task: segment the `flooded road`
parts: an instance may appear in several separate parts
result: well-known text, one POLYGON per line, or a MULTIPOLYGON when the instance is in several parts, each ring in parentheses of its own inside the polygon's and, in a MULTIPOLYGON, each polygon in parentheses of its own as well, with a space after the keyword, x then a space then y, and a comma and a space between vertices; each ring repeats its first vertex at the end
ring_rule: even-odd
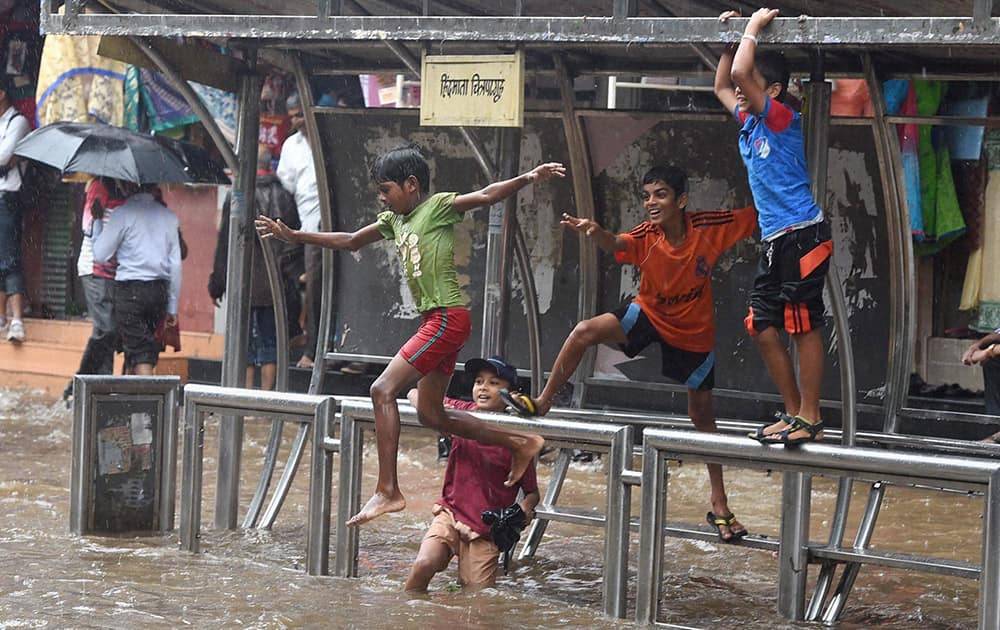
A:
MULTIPOLYGON (((194 555, 178 550, 176 535, 144 537, 75 537, 68 533, 71 414, 62 404, 24 391, 0 390, 0 628, 312 628, 627 628, 633 625, 601 616, 602 530, 580 526, 551 523, 535 559, 512 563, 510 575, 500 578, 497 588, 472 594, 455 591, 456 567, 434 578, 428 597, 409 597, 400 592, 437 498, 444 467, 435 461, 436 445, 428 432, 403 433, 400 457, 401 484, 409 502, 408 510, 373 522, 361 531, 360 579, 316 578, 303 573, 308 474, 303 467, 272 531, 205 531, 212 522, 216 424, 209 420, 207 431, 202 553, 194 555)), ((776 614, 776 560, 770 553, 718 544, 667 539, 660 620, 694 627, 795 628, 776 614)), ((978 582, 871 567, 863 568, 845 613, 843 628, 975 628, 978 582)), ((977 562, 982 522, 982 498, 891 488, 874 537, 875 547, 977 562)), ((730 503, 751 532, 778 534, 781 475, 726 469, 730 503)), ((672 465, 668 519, 702 523, 707 509, 708 483, 703 465, 672 465)), ((599 464, 574 468, 565 483, 560 504, 580 507, 604 504, 604 480, 599 464)), ((263 423, 247 423, 241 507, 249 502, 269 430, 263 423)), ((837 491, 834 480, 815 479, 812 540, 824 540, 837 491)), ((867 492, 866 485, 857 483, 851 523, 856 526, 867 492)), ((374 484, 375 460, 371 447, 363 483, 366 496, 374 484)), ((630 594, 634 593, 634 565, 638 536, 633 534, 630 594)), ((552 468, 543 461, 538 470, 543 490, 552 468)), ((638 491, 633 493, 633 513, 638 513, 638 491)))

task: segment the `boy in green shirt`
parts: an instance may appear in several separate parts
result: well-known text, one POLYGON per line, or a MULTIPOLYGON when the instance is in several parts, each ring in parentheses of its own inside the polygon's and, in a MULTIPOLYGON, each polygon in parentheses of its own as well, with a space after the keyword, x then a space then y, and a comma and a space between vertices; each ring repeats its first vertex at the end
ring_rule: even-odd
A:
POLYGON ((379 465, 376 491, 359 513, 347 521, 348 526, 356 526, 383 515, 404 509, 406 504, 397 482, 397 456, 400 425, 397 398, 416 382, 419 402, 417 409, 421 424, 445 433, 508 448, 512 455, 511 469, 506 485, 515 485, 544 444, 543 437, 506 431, 483 422, 462 411, 444 408, 442 403, 460 350, 467 340, 471 327, 468 309, 460 291, 454 259, 454 227, 468 210, 494 204, 532 183, 565 176, 565 168, 560 163, 547 163, 509 180, 493 183, 473 193, 429 193, 429 166, 420 151, 412 146, 397 148, 379 157, 371 171, 378 190, 380 203, 387 208, 375 222, 355 232, 300 232, 262 215, 255 222, 260 237, 354 251, 382 239, 393 239, 403 264, 409 286, 424 322, 416 333, 399 351, 369 389, 374 406, 379 465))

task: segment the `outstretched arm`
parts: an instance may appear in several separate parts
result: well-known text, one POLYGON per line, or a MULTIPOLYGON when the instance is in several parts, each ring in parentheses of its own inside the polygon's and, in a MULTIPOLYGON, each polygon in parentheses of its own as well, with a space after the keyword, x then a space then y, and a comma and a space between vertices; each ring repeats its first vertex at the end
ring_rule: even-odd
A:
POLYGON ((760 8, 752 15, 746 27, 733 61, 731 75, 733 81, 739 88, 748 102, 750 110, 754 113, 759 113, 763 112, 767 102, 767 84, 763 88, 753 79, 756 44, 756 39, 762 29, 771 22, 778 13, 777 9, 760 8))
POLYGON ((279 219, 275 220, 261 214, 255 221, 256 230, 261 239, 275 238, 282 241, 315 245, 331 249, 345 249, 354 251, 384 238, 374 223, 354 232, 306 232, 291 229, 279 219))
POLYGON ((475 208, 492 205, 514 194, 521 189, 531 184, 544 181, 554 177, 565 177, 566 168, 560 163, 554 162, 541 165, 528 172, 511 179, 493 183, 478 191, 459 195, 454 199, 453 208, 456 212, 464 212, 475 208))
POLYGON ((624 250, 626 247, 625 241, 617 235, 605 229, 595 222, 589 219, 581 218, 564 213, 560 223, 564 226, 574 230, 592 239, 598 247, 610 253, 624 250))
MULTIPOLYGON (((732 113, 737 103, 734 87, 731 75, 734 56, 739 45, 738 43, 728 43, 719 60, 715 76, 714 91, 719 100, 728 112, 732 113)), ((726 11, 719 16, 719 21, 725 23, 729 18, 740 16, 740 11, 726 11)))

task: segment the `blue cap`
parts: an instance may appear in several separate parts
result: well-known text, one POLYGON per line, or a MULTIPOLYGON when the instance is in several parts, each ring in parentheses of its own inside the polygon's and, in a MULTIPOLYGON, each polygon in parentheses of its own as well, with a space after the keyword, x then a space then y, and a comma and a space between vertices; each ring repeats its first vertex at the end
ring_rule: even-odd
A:
POLYGON ((484 370, 489 370, 501 378, 508 381, 512 389, 517 389, 517 384, 518 380, 516 368, 497 356, 493 356, 487 359, 477 358, 466 361, 465 366, 465 372, 473 376, 484 370))

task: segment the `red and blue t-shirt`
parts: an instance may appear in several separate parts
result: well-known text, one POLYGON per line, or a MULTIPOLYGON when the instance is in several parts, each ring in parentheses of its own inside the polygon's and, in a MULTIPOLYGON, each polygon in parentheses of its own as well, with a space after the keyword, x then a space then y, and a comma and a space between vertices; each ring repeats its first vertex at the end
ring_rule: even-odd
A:
POLYGON ((739 150, 748 172, 749 182, 757 211, 762 241, 772 240, 784 233, 821 222, 823 218, 822 211, 813 200, 807 172, 800 113, 768 97, 763 112, 752 114, 734 109, 734 114, 740 123, 739 150))

